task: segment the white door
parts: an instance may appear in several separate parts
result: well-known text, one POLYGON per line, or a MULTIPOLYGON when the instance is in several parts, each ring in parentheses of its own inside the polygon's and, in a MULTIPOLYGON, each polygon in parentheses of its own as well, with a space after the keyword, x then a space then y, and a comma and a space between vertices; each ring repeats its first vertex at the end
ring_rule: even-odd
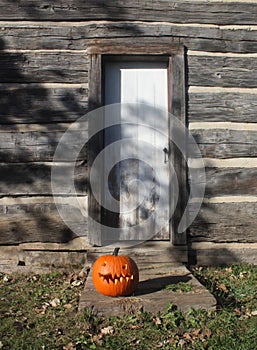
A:
MULTIPOLYGON (((169 165, 166 152, 169 148, 168 143, 168 113, 154 113, 150 107, 148 112, 148 105, 168 112, 168 77, 167 62, 136 62, 106 62, 105 67, 105 105, 116 103, 121 103, 121 122, 120 127, 112 128, 105 133, 105 145, 120 139, 127 139, 127 142, 121 144, 118 151, 121 160, 112 170, 110 187, 113 196, 119 201, 120 208, 117 223, 122 229, 120 240, 143 240, 150 237, 164 240, 169 239, 169 199, 165 193, 166 199, 162 204, 162 209, 158 211, 158 218, 167 223, 160 228, 156 223, 156 219, 153 214, 160 203, 161 189, 169 193, 169 165), (132 103, 135 109, 137 104, 144 105, 143 113, 138 113, 134 110, 129 110, 127 103, 132 103), (152 230, 146 233, 143 228, 138 230, 145 220, 148 220, 147 230, 152 230), (158 176, 155 174, 158 169, 158 176)), ((106 159, 107 163, 111 162, 111 154, 106 159)))

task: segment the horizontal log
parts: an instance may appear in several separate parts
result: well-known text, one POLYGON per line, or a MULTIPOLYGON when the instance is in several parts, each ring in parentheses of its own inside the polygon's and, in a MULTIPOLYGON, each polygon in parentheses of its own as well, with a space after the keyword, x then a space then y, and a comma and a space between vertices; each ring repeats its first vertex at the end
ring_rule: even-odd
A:
POLYGON ((257 195, 257 168, 205 168, 206 176, 206 186, 205 195, 207 196, 246 195, 257 195))
MULTIPOLYGON (((75 120, 87 112, 88 102, 88 89, 85 87, 46 87, 42 84, 0 84, 0 124, 21 123, 45 123, 71 121, 75 120)), ((211 121, 252 122, 256 122, 257 104, 256 93, 251 93, 250 89, 246 92, 210 92, 206 91, 196 92, 189 92, 188 109, 189 107, 188 118, 189 122, 211 121)))
POLYGON ((74 88, 70 87, 61 88, 63 87, 45 87, 39 84, 0 84, 0 124, 21 123, 41 123, 64 122, 68 122, 76 120, 87 112, 87 98, 88 92, 85 87, 74 88))
POLYGON ((189 94, 188 109, 189 107, 188 116, 189 122, 205 122, 209 121, 218 122, 256 122, 257 108, 257 94, 249 92, 225 92, 227 91, 219 92, 190 92, 189 94))
POLYGON ((239 264, 245 263, 250 264, 256 265, 257 261, 257 243, 223 243, 201 242, 196 242, 191 245, 189 252, 189 257, 190 255, 195 263, 200 266, 211 266, 239 264))
POLYGON ((201 23, 224 24, 257 24, 256 16, 257 8, 257 3, 236 2, 236 7, 234 2, 198 1, 175 1, 171 2, 167 0, 141 1, 132 0, 128 3, 121 0, 110 2, 108 0, 98 1, 94 0, 86 1, 73 0, 66 3, 58 0, 53 3, 49 1, 40 4, 37 0, 33 0, 28 3, 26 0, 21 0, 17 3, 3 0, 0 6, 0 20, 7 20, 95 20, 99 19, 114 20, 126 19, 127 20, 135 20, 139 19, 149 21, 170 21, 180 23, 201 23))
POLYGON ((26 163, 0 164, 0 196, 6 195, 10 196, 29 195, 52 195, 51 180, 51 172, 53 168, 58 168, 59 177, 54 180, 59 183, 60 194, 64 192, 68 194, 86 194, 88 185, 87 172, 86 164, 78 162, 76 167, 68 166, 68 164, 34 163, 26 163), (75 193, 72 189, 67 188, 66 182, 68 177, 72 180, 74 176, 75 193))
POLYGON ((46 52, 12 53, 1 52, 0 55, 1 68, 0 73, 0 79, 1 83, 29 83, 27 82, 36 83, 44 82, 59 83, 87 83, 88 71, 87 59, 85 55, 68 52, 46 52))
MULTIPOLYGON (((61 127, 58 131, 58 125, 47 124, 42 126, 40 130, 30 130, 24 131, 15 130, 15 125, 10 131, 11 125, 8 130, 4 130, 3 125, 0 134, 0 162, 45 162, 52 161, 57 146, 66 128, 61 127), (56 127, 55 131, 51 127, 56 127)), ((190 131, 194 137, 204 158, 230 158, 245 157, 249 158, 257 156, 257 131, 224 129, 194 129, 190 131)), ((85 125, 85 129, 76 131, 71 134, 66 146, 64 144, 63 153, 56 161, 74 161, 73 154, 77 154, 77 150, 82 140, 86 140, 84 146, 78 154, 77 160, 86 161, 87 157, 86 149, 87 137, 87 125, 85 125), (68 156, 69 153, 73 156, 68 156)))
POLYGON ((189 85, 200 86, 234 87, 251 88, 257 87, 257 81, 255 78, 257 75, 257 57, 233 57, 207 56, 192 56, 188 56, 189 85))
POLYGON ((144 40, 158 39, 168 43, 172 40, 177 40, 182 42, 188 49, 192 50, 226 52, 243 52, 254 53, 257 49, 256 37, 257 33, 256 29, 247 27, 244 28, 203 26, 199 24, 190 25, 184 24, 168 23, 120 22, 111 22, 79 23, 51 23, 38 23, 36 22, 23 24, 10 22, 2 25, 2 32, 4 40, 2 43, 2 49, 13 50, 21 49, 26 50, 51 49, 68 50, 85 50, 88 44, 88 39, 114 38, 117 42, 125 40, 140 40, 141 37, 145 37, 144 40))
POLYGON ((218 129, 201 129, 197 130, 191 130, 191 133, 195 139, 203 157, 208 158, 222 158, 251 157, 257 157, 257 131, 240 130, 218 129))
MULTIPOLYGON (((40 130, 37 130, 37 125, 35 125, 35 130, 21 131, 15 131, 15 124, 11 130, 4 130, 3 125, 0 134, 0 162, 45 162, 52 161, 58 144, 68 126, 64 127, 57 124, 46 124, 41 126, 40 130)), ((88 135, 87 132, 87 124, 84 130, 78 130, 70 133, 66 143, 63 147, 63 151, 58 158, 55 158, 55 161, 72 161, 79 160, 86 161, 86 144, 88 135), (84 146, 79 152, 79 148, 81 144, 81 140, 85 140, 84 146)))
POLYGON ((238 203, 203 203, 200 211, 196 219, 190 227, 190 236, 192 241, 231 242, 257 242, 257 202, 250 203, 246 202, 242 202, 238 203))
MULTIPOLYGON (((76 237, 74 233, 69 228, 62 220, 52 200, 49 203, 27 204, 0 205, 0 216, 1 220, 0 229, 0 244, 16 244, 28 242, 45 242, 62 243, 67 242, 76 237)), ((81 214, 79 210, 67 204, 64 204, 64 210, 74 213, 74 223, 77 227, 81 227, 86 234, 86 219, 81 214)))
MULTIPOLYGON (((52 83, 88 83, 88 63, 87 56, 80 52, 38 52, 12 53, 8 52, 0 54, 1 65, 0 78, 2 83, 41 83, 45 82, 52 83)), ((257 73, 257 57, 241 56, 243 57, 232 57, 224 55, 225 56, 210 56, 192 55, 188 56, 189 85, 198 86, 238 87, 251 88, 257 87, 257 83, 255 77, 257 73)))

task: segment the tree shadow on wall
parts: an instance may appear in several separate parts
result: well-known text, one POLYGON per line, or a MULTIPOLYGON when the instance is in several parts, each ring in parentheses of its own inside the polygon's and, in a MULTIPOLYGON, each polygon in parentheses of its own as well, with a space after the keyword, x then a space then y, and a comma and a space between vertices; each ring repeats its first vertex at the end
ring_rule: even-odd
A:
MULTIPOLYGON (((130 8, 129 4, 125 2, 120 3, 111 2, 107 0, 88 0, 86 1, 82 0, 70 1, 68 5, 58 1, 53 2, 49 1, 40 2, 28 1, 24 2, 21 7, 17 0, 9 0, 8 2, 10 9, 8 9, 8 13, 9 17, 12 10, 14 12, 10 15, 15 19, 38 20, 44 21, 55 20, 61 21, 66 20, 74 21, 105 20, 122 20, 126 16, 128 20, 135 20, 135 16, 128 13, 130 8), (12 3, 16 6, 11 5, 9 4, 12 3)), ((131 24, 131 31, 135 32, 138 30, 135 25, 131 24)), ((143 4, 141 9, 144 9, 143 4)), ((140 11, 140 6, 138 10, 140 11)))
MULTIPOLYGON (((0 195, 5 198, 1 210, 0 244, 17 244, 23 242, 40 241, 45 242, 66 242, 75 236, 62 221, 53 203, 51 187, 51 163, 58 141, 70 123, 87 112, 87 90, 83 88, 72 89, 46 86, 42 83, 37 83, 37 76, 31 73, 29 55, 21 53, 14 53, 6 52, 4 40, 0 38, 0 60, 1 64, 0 75, 0 101, 1 107, 0 160, 1 164, 0 179, 0 195), (26 200, 22 197, 31 197, 26 200)), ((86 177, 85 150, 83 150, 77 162, 75 181, 80 188, 80 194, 86 193, 86 177)), ((61 68, 55 71, 51 71, 52 76, 56 75, 60 76, 61 68)), ((39 69, 34 54, 34 65, 39 69)))
MULTIPOLYGON (((0 141, 0 195, 3 199, 1 209, 0 244, 16 244, 35 241, 48 242, 67 242, 76 236, 62 221, 53 202, 51 186, 51 172, 53 156, 57 145, 61 137, 71 123, 88 112, 87 89, 88 66, 87 58, 76 52, 52 52, 31 50, 30 42, 34 37, 37 29, 31 28, 31 37, 25 36, 21 27, 23 49, 30 48, 29 52, 16 52, 8 49, 16 48, 14 40, 9 36, 6 42, 3 36, 0 40, 0 122, 1 126, 0 141), (76 82, 76 86, 62 84, 76 82), (72 63, 75 55, 75 64, 72 63)), ((75 185, 77 193, 84 199, 87 192, 88 183, 87 176, 87 151, 85 145, 78 156, 75 171, 75 185)), ((19 10, 25 20, 45 20, 41 17, 42 11, 46 14, 47 8, 42 5, 37 6, 34 2, 27 2, 25 7, 19 10)), ((102 6, 107 15, 111 17, 112 13, 102 3, 92 1, 96 8, 102 6)), ((41 49, 56 48, 46 46, 41 40, 39 44, 33 44, 32 48, 41 49)), ((136 26, 132 25, 123 30, 134 34, 138 32, 136 26)), ((71 32, 67 42, 72 43, 72 47, 76 49, 76 40, 71 32)), ((66 201, 63 205, 67 211, 73 210, 66 201)), ((82 217, 83 223, 86 231, 86 219, 82 217)), ((75 218, 80 214, 76 211, 75 218)), ((52 37, 54 43, 58 41, 52 37)), ((63 163, 65 159, 58 160, 63 163)), ((86 43, 82 34, 81 38, 86 43)), ((18 45, 19 50, 22 44, 18 45)))
MULTIPOLYGON (((46 242, 68 242, 74 235, 61 220, 52 201, 52 194, 50 185, 51 163, 55 149, 62 134, 71 123, 87 112, 87 88, 82 86, 71 88, 58 86, 54 83, 87 83, 87 65, 86 58, 80 56, 71 62, 65 52, 59 53, 38 52, 18 53, 7 51, 7 49, 14 48, 15 44, 9 45, 10 40, 15 43, 15 39, 10 38, 5 42, 2 36, 0 40, 0 101, 1 109, 0 160, 1 164, 0 179, 0 196, 16 199, 1 206, 0 244, 17 244, 23 242, 41 241, 46 242), (30 199, 28 203, 24 203, 23 197, 33 197, 34 202, 30 199), (37 203, 38 196, 41 202, 37 203)), ((21 8, 16 0, 7 2, 14 4, 18 19, 39 21, 52 20, 61 20, 65 17, 58 5, 29 1, 21 8)), ((126 10, 121 8, 117 9, 105 1, 81 1, 77 2, 81 9, 81 21, 86 17, 89 11, 94 11, 94 15, 99 12, 99 19, 118 19, 120 14, 124 14, 126 10)), ((86 153, 81 152, 77 165, 78 175, 76 182, 77 188, 83 196, 87 188, 86 163, 86 153)), ((76 49, 78 39, 83 40, 83 45, 87 45, 87 39, 79 28, 70 26, 64 49, 76 49)), ((47 38, 40 41, 36 49, 61 49, 65 40, 60 33, 53 40, 54 46, 48 46, 47 38)), ((35 48, 36 29, 31 28, 31 38, 25 34, 21 35, 24 48, 35 48)), ((120 33, 128 32, 131 36, 140 34, 140 30, 132 23, 123 28, 119 27, 120 33)), ((94 38, 94 27, 90 36, 94 38)), ((74 10, 79 11, 71 6, 70 11, 74 10)), ((23 32, 23 28, 18 29, 23 32)))

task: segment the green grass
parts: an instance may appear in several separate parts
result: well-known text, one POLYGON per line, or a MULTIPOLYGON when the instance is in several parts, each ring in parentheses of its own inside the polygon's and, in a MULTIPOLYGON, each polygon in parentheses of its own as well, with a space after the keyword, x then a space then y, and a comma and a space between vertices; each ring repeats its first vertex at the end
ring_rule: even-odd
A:
POLYGON ((257 309, 257 266, 247 265, 234 265, 234 266, 219 268, 220 269, 212 268, 192 268, 195 275, 211 292, 216 298, 221 307, 245 309, 257 309))
POLYGON ((178 282, 180 283, 166 285, 165 288, 167 290, 169 290, 175 292, 189 292, 193 290, 193 285, 189 283, 182 282, 178 282))
MULTIPOLYGON (((81 279, 61 272, 44 275, 12 275, 0 274, 0 348, 14 350, 61 349, 65 350, 84 349, 136 349, 141 350, 164 349, 255 350, 257 341, 257 266, 243 265, 224 268, 192 268, 193 273, 205 284, 216 297, 219 303, 218 311, 193 310, 183 313, 177 310, 175 305, 167 305, 166 311, 154 316, 149 313, 141 312, 120 318, 114 317, 106 319, 98 317, 88 310, 81 313, 77 312, 79 297, 84 287, 81 279)), ((178 290, 183 290, 184 285, 180 285, 178 290)), ((168 289, 173 290, 170 284, 168 289)))

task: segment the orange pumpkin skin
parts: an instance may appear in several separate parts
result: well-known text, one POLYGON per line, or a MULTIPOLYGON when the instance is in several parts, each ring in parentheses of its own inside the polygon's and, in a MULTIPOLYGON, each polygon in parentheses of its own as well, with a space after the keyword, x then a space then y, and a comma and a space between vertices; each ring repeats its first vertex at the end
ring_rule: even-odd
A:
POLYGON ((110 296, 114 297, 119 296, 124 296, 131 295, 136 289, 138 285, 139 279, 139 273, 138 268, 134 260, 127 256, 122 256, 106 255, 98 258, 95 262, 93 266, 92 273, 93 282, 95 287, 98 292, 106 296, 110 296))

